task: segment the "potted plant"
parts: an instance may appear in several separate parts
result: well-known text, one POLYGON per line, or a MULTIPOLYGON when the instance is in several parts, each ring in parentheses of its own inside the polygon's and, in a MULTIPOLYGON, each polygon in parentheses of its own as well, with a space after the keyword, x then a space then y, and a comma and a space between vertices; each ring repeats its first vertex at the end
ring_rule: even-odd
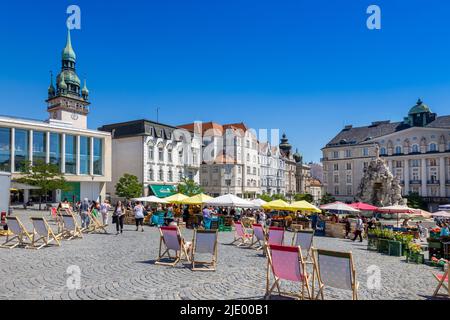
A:
POLYGON ((420 245, 421 244, 411 243, 409 245, 409 250, 407 258, 407 262, 410 263, 423 264, 425 259, 424 258, 424 254, 422 253, 422 249, 420 245))
POLYGON ((378 242, 378 252, 386 254, 390 253, 389 252, 389 241, 393 239, 394 239, 394 232, 388 229, 382 229, 380 232, 378 242))

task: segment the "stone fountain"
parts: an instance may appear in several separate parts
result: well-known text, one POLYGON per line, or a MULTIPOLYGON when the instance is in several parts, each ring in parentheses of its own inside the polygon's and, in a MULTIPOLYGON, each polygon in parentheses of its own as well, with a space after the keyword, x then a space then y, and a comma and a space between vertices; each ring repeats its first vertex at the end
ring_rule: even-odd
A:
POLYGON ((380 207, 395 205, 406 205, 406 199, 402 199, 402 188, 399 181, 390 171, 385 161, 379 156, 379 148, 377 145, 376 152, 376 156, 369 164, 365 170, 356 197, 358 201, 371 204, 380 207))

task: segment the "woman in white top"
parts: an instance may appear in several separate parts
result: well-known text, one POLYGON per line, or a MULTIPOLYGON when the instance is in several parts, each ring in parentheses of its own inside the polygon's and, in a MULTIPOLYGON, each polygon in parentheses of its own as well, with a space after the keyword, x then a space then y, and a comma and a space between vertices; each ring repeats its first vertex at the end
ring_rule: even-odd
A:
POLYGON ((137 232, 139 228, 139 224, 141 226, 141 230, 142 232, 144 231, 143 227, 144 213, 144 208, 142 204, 138 201, 135 206, 134 209, 135 218, 136 224, 136 230, 137 232))

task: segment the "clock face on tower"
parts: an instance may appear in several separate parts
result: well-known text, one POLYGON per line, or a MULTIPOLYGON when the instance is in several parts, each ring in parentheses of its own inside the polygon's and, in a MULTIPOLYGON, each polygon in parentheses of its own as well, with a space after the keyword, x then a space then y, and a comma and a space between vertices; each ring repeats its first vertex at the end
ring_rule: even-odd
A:
POLYGON ((72 113, 71 117, 73 120, 77 120, 78 118, 78 114, 74 113, 72 113))

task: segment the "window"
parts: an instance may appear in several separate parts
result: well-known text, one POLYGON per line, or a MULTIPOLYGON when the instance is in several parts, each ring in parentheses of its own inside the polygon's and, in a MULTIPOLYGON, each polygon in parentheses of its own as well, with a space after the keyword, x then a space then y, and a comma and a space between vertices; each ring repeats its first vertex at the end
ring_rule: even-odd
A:
POLYGON ((418 169, 413 169, 412 176, 412 180, 415 181, 419 181, 420 179, 419 173, 418 169))
POLYGON ((385 147, 382 147, 380 150, 380 155, 383 155, 381 156, 386 155, 387 155, 387 152, 385 147))
POLYGON ((412 153, 419 153, 419 146, 416 144, 415 143, 412 147, 412 153))
POLYGON ((183 164, 183 149, 181 149, 180 151, 179 149, 178 155, 179 159, 179 163, 182 164, 183 164))
POLYGON ((179 181, 182 181, 183 179, 183 172, 184 171, 180 170, 179 169, 178 176, 179 181))
POLYGON ((253 169, 253 175, 256 175, 257 173, 257 169, 255 166, 253 169))
POLYGON ((251 168, 249 167, 247 167, 247 174, 251 174, 251 168))
POLYGON ((348 183, 352 183, 352 176, 351 175, 347 175, 346 178, 346 182, 348 183))
POLYGON ((436 152, 437 150, 437 145, 435 143, 431 143, 429 146, 429 152, 436 152))
POLYGON ((0 128, 0 171, 2 171, 9 172, 11 169, 10 165, 11 159, 11 130, 8 128, 0 128))
POLYGON ((335 186, 334 191, 335 191, 335 195, 339 195, 339 187, 337 186, 335 186))
POLYGON ((349 158, 352 156, 351 150, 346 150, 346 157, 349 158))
POLYGON ((148 145, 148 161, 153 161, 154 159, 154 146, 152 145, 148 145))
POLYGON ((56 133, 51 133, 50 136, 50 156, 49 160, 51 164, 55 165, 61 168, 61 154, 62 150, 61 149, 62 141, 62 137, 60 134, 56 133))
POLYGON ((434 167, 438 166, 437 165, 437 163, 436 159, 429 159, 429 166, 434 167))
POLYGON ((339 166, 337 163, 333 165, 334 169, 334 171, 338 171, 339 170, 339 166))
POLYGON ((164 162, 164 149, 162 146, 158 148, 158 158, 159 162, 164 162))
POLYGON ((164 181, 164 173, 162 167, 159 169, 158 178, 159 181, 164 181))
POLYGON ((151 167, 148 172, 148 180, 150 181, 154 181, 154 171, 151 167))
POLYGON ((339 176, 338 175, 334 175, 334 183, 339 183, 339 176))
POLYGON ((411 167, 419 167, 420 165, 420 161, 418 159, 414 159, 412 160, 411 161, 411 167))
POLYGON ((333 154, 333 158, 337 159, 338 157, 339 159, 339 152, 338 151, 334 151, 333 154))
POLYGON ((76 161, 77 145, 77 141, 76 136, 70 135, 66 135, 65 140, 65 172, 68 173, 72 174, 76 174, 76 161))
POLYGON ((348 196, 352 195, 352 186, 347 186, 347 195, 350 195, 348 196))
POLYGON ((250 155, 251 154, 247 153, 247 162, 251 161, 250 160, 250 155))
POLYGON ((395 167, 398 168, 402 168, 403 164, 403 162, 401 161, 395 161, 395 167))
POLYGON ((84 174, 85 175, 90 174, 90 138, 88 137, 81 136, 80 139, 80 170, 80 174, 84 174))
POLYGON ((346 165, 346 169, 348 170, 352 170, 352 164, 351 163, 347 163, 346 165))
POLYGON ((367 148, 363 148, 363 156, 369 156, 369 149, 367 148))
POLYGON ((16 129, 15 132, 15 171, 18 172, 22 171, 25 169, 25 165, 28 160, 29 162, 29 132, 26 130, 16 129))
POLYGON ((400 146, 396 146, 395 149, 395 154, 401 154, 402 152, 402 147, 400 146))
POLYGON ((99 138, 94 138, 93 141, 93 174, 96 175, 102 175, 103 173, 103 139, 99 138))
POLYGON ((172 170, 169 170, 168 175, 168 181, 171 182, 173 181, 173 174, 172 170))
POLYGON ((168 162, 171 163, 172 163, 172 149, 168 149, 168 155, 167 153, 168 157, 168 162))
POLYGON ((363 165, 363 169, 367 169, 368 167, 368 162, 364 162, 363 165))
POLYGON ((35 164, 39 162, 44 163, 46 162, 46 149, 47 141, 46 136, 47 136, 45 132, 33 131, 33 163, 35 164))

